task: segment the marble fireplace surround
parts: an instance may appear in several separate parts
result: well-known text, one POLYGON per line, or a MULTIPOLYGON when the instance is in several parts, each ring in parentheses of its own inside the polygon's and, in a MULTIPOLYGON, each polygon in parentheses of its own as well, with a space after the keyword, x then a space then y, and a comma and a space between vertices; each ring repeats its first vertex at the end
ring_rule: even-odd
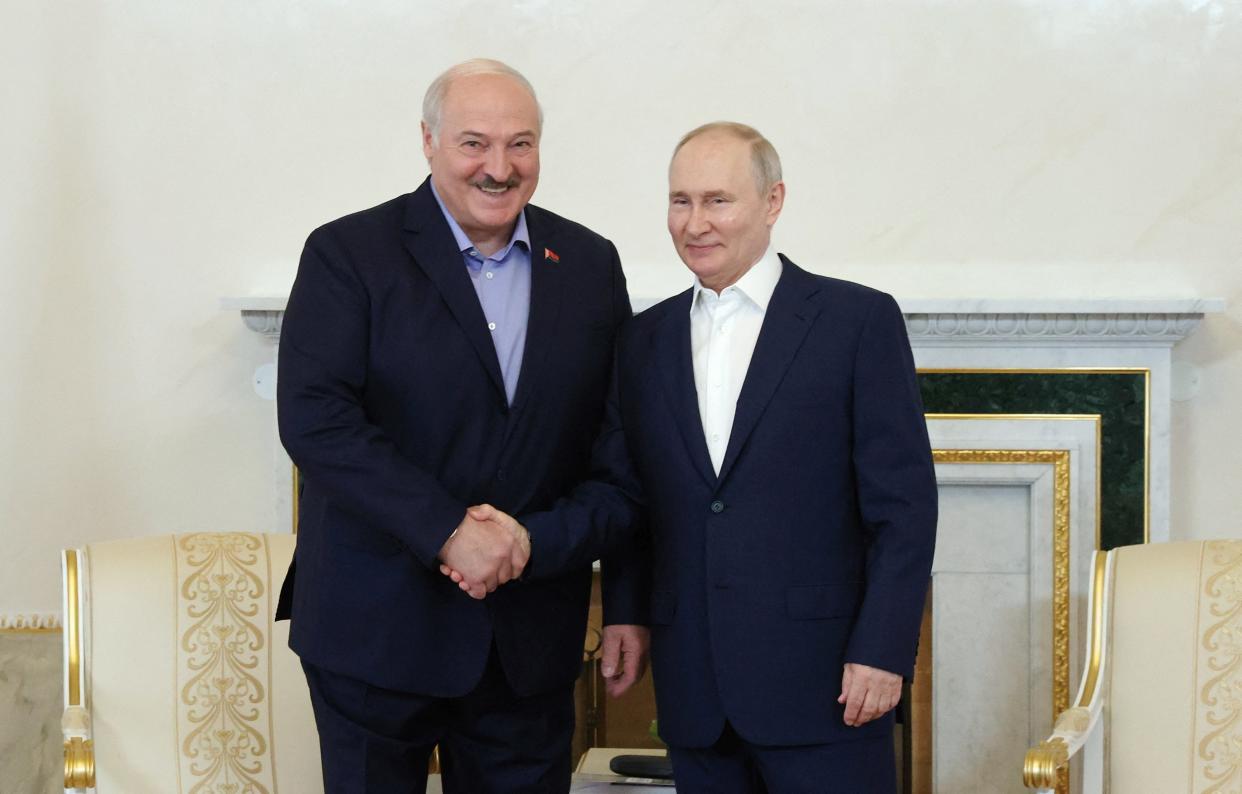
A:
MULTIPOLYGON (((1093 415, 942 415, 928 415, 942 504, 939 542, 933 571, 932 630, 932 762, 925 790, 937 792, 1019 792, 1022 751, 1049 731, 1055 709, 1063 708, 1077 683, 1090 557, 1098 542, 1100 419, 1093 415)), ((1221 299, 900 299, 918 368, 939 371, 1147 371, 1148 537, 1152 543, 1169 540, 1169 411, 1174 395, 1193 395, 1195 373, 1172 368, 1172 346, 1193 332, 1205 315, 1225 309, 1221 299)), ((273 361, 256 370, 253 387, 268 400, 274 393, 275 358, 285 298, 242 298, 222 300, 223 308, 239 312, 247 327, 273 342, 273 361)), ((273 462, 277 486, 273 501, 273 526, 290 527, 293 507, 291 465, 277 442, 273 462)), ((655 301, 634 301, 639 310, 655 301)))

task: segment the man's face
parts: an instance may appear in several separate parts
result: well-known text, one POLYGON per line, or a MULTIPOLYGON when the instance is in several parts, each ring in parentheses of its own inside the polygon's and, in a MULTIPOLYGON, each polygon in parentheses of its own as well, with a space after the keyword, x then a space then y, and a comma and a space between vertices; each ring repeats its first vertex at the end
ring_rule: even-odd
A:
POLYGON ((778 182, 763 195, 757 189, 751 161, 750 144, 726 133, 707 132, 692 139, 677 152, 670 166, 668 228, 681 259, 706 287, 719 291, 736 282, 763 254, 769 244, 771 229, 780 213, 784 196, 784 183, 778 182))
POLYGON ((423 145, 436 191, 452 216, 475 245, 507 241, 519 213, 531 198, 539 179, 539 117, 535 99, 516 81, 504 75, 477 75, 455 79, 449 88, 442 105, 438 140, 433 140, 430 130, 423 124, 423 145))

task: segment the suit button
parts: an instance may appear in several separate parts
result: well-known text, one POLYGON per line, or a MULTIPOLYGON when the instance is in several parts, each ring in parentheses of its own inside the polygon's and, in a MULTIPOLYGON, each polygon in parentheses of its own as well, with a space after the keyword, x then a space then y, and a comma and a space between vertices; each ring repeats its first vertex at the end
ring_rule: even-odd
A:
POLYGON ((501 482, 507 481, 507 472, 503 469, 499 469, 496 475, 496 479, 501 482))
POLYGON ((724 501, 716 500, 710 504, 710 508, 711 512, 718 514, 724 511, 725 507, 724 501))

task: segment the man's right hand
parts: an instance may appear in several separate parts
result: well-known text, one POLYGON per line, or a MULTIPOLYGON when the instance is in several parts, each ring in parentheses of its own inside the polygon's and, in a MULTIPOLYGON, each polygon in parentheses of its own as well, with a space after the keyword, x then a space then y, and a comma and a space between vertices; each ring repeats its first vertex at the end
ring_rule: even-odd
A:
POLYGON ((521 525, 505 514, 489 505, 481 505, 469 508, 462 521, 440 551, 441 571, 447 575, 454 572, 453 580, 472 597, 481 599, 501 585, 519 577, 529 558, 529 539, 521 525))

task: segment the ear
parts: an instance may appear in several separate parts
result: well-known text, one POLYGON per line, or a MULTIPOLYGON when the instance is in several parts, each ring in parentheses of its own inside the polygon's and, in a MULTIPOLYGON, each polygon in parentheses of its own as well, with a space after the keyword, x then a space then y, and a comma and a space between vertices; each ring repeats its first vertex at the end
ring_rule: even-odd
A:
POLYGON ((786 191, 786 187, 784 181, 778 181, 771 186, 766 197, 767 204, 766 221, 769 228, 773 226, 777 220, 782 210, 786 191))
POLYGON ((421 131, 424 155, 426 159, 430 160, 434 147, 433 137, 430 129, 425 122, 420 122, 421 131))

